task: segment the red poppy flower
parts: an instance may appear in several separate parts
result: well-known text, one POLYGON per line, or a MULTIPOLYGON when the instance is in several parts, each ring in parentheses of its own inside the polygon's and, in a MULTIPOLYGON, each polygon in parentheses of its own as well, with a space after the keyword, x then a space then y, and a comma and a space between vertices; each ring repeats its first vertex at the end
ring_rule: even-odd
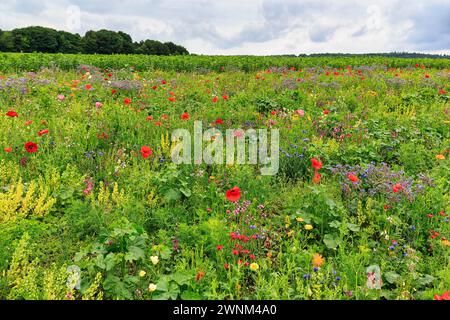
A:
POLYGON ((47 129, 42 129, 44 130, 40 130, 38 133, 38 136, 42 136, 42 135, 50 133, 49 132, 49 130, 47 129))
POLYGON ((219 252, 220 251, 223 249, 223 245, 217 245, 216 248, 219 252))
POLYGON ((6 115, 6 116, 11 117, 18 117, 18 115, 15 111, 11 110, 7 112, 6 115))
POLYGON ((228 100, 229 98, 229 96, 227 95, 223 95, 222 98, 224 100, 228 100))
POLYGON ((117 93, 117 90, 113 89, 112 88, 111 93, 113 95, 117 93))
POLYGON ((218 101, 218 97, 214 96, 216 97, 213 97, 212 102, 215 103, 218 101))
POLYGON ((25 122, 25 125, 31 125, 33 122, 33 120, 29 120, 25 122))
POLYGON ((91 90, 92 88, 93 87, 89 84, 86 84, 85 87, 86 90, 91 90))
POLYGON ((150 121, 153 120, 153 116, 151 115, 150 115, 146 117, 146 121, 150 121))
POLYGON ((162 124, 162 122, 161 121, 157 121, 153 124, 155 124, 155 126, 161 126, 162 124))
POLYGON ((399 183, 396 184, 392 186, 392 190, 394 193, 398 193, 397 192, 402 190, 403 186, 402 188, 402 185, 399 183))
POLYGON ((219 118, 215 120, 215 124, 223 124, 223 120, 220 118, 219 118))
POLYGON ((442 89, 439 89, 439 94, 444 95, 442 94, 446 94, 446 91, 442 89))
POLYGON ((233 249, 232 252, 233 255, 238 255, 239 253, 239 251, 235 249, 233 249))
POLYGON ((426 77, 424 78, 429 78, 431 77, 427 74, 423 75, 426 77))
POLYGON ((161 84, 163 84, 163 85, 167 83, 166 80, 162 79, 164 80, 161 80, 161 84))
POLYGON ((26 142, 24 146, 27 152, 30 153, 35 153, 38 149, 38 147, 36 143, 32 142, 26 142))
POLYGON ((151 154, 152 156, 152 149, 150 147, 146 146, 142 146, 140 150, 141 156, 145 159, 147 159, 151 154))
POLYGON ((8 148, 4 148, 4 152, 8 153, 12 152, 12 147, 6 147, 8 148))
POLYGON ((321 177, 321 176, 317 170, 315 170, 314 173, 312 182, 315 184, 316 184, 320 183, 321 177))
POLYGON ((359 181, 358 177, 355 175, 350 173, 347 175, 348 179, 352 182, 356 182, 355 183, 359 181))
POLYGON ((272 112, 271 110, 271 115, 276 115, 277 113, 276 109, 275 111, 274 109, 272 112))
POLYGON ((169 97, 168 100, 171 102, 175 102, 176 100, 176 98, 172 96, 173 97, 169 97))
POLYGON ((311 162, 312 167, 316 170, 320 170, 321 169, 323 165, 321 161, 316 159, 317 158, 313 158, 310 160, 311 162))
POLYGON ((450 291, 447 291, 445 292, 441 295, 436 294, 434 297, 434 300, 448 300, 446 301, 450 300, 450 291))
POLYGON ((326 109, 324 111, 323 109, 323 114, 326 115, 330 113, 330 110, 326 109))
POLYGON ((241 192, 239 187, 235 187, 231 189, 226 191, 226 197, 228 201, 235 202, 239 200, 241 196, 241 192))
POLYGON ((158 87, 155 85, 153 86, 152 87, 153 90, 157 90, 158 87))
POLYGON ((125 98, 123 102, 124 102, 125 105, 129 105, 132 101, 131 99, 127 98, 125 98))
POLYGON ((226 270, 229 270, 229 265, 230 264, 226 263, 225 262, 224 267, 226 270))
POLYGON ((190 117, 189 113, 185 112, 181 115, 181 119, 184 120, 189 120, 190 118, 190 117))

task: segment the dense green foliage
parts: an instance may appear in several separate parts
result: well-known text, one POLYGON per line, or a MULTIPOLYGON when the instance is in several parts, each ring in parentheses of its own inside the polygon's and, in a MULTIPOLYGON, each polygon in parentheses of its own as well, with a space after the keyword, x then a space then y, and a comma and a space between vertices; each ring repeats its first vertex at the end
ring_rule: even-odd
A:
POLYGON ((344 57, 340 58, 330 57, 275 57, 235 56, 231 57, 223 56, 180 56, 168 57, 133 55, 74 55, 52 54, 28 54, 0 53, 0 69, 6 71, 37 71, 42 68, 57 67, 63 70, 72 70, 77 68, 81 65, 89 65, 101 68, 119 69, 128 68, 138 71, 144 71, 155 70, 204 73, 213 72, 232 72, 236 71, 253 72, 272 67, 289 67, 302 68, 317 67, 344 68, 348 66, 360 67, 369 66, 376 66, 381 69, 397 67, 413 67, 417 63, 421 63, 429 68, 445 69, 450 67, 450 59, 413 59, 364 56, 360 57, 344 57))
POLYGON ((90 31, 86 32, 84 37, 64 31, 59 31, 49 28, 37 26, 13 29, 12 31, 4 31, 0 30, 0 51, 5 52, 19 52, 30 53, 34 52, 49 53, 62 53, 115 54, 130 54, 134 53, 139 54, 166 55, 181 55, 188 54, 188 51, 183 47, 170 42, 163 43, 155 40, 149 40, 138 42, 133 42, 131 36, 121 31, 117 32, 108 30, 90 31))
POLYGON ((185 57, 166 57, 85 55, 3 54, 0 61, 0 299, 418 299, 440 298, 450 287, 449 169, 449 60, 379 58, 185 57), (176 164, 171 162, 171 133, 181 127, 192 132, 194 120, 202 121, 204 128, 217 128, 219 140, 227 129, 280 129, 280 168, 275 176, 260 175, 260 165, 176 164), (240 188, 240 198, 232 202, 226 193, 235 186, 240 188))

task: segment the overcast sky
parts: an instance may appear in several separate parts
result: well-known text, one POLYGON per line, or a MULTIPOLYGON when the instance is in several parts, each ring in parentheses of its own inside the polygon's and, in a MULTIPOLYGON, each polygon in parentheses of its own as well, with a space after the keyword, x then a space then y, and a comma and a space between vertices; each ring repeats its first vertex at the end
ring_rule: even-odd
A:
POLYGON ((128 32, 135 41, 145 39, 154 39, 182 44, 192 53, 207 54, 289 54, 331 52, 349 52, 353 53, 374 52, 407 51, 450 54, 450 0, 418 0, 414 1, 386 0, 194 0, 64 0, 60 1, 46 0, 0 0, 0 29, 6 30, 32 25, 40 25, 82 34, 89 30, 107 29, 128 32))

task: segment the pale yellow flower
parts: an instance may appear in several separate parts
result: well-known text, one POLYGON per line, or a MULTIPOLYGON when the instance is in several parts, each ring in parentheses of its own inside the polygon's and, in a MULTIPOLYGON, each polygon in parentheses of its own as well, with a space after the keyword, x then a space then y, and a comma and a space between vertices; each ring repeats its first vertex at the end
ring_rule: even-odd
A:
POLYGON ((146 274, 147 273, 143 270, 142 269, 139 273, 140 278, 141 277, 144 277, 146 274))
POLYGON ((297 217, 296 220, 298 222, 302 222, 305 220, 303 218, 299 217, 297 217))
POLYGON ((157 289, 157 285, 156 284, 150 283, 148 289, 149 292, 153 292, 157 289))
POLYGON ((158 264, 159 260, 158 256, 151 256, 150 259, 153 264, 154 265, 158 264))
POLYGON ((305 230, 312 230, 313 228, 314 227, 310 224, 307 224, 304 226, 305 230))

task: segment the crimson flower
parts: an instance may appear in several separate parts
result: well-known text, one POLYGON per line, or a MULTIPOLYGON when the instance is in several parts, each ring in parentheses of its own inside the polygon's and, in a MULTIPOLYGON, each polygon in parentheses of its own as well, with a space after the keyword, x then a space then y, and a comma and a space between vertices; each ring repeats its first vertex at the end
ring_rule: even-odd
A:
POLYGON ((313 158, 310 160, 311 162, 312 167, 316 170, 320 170, 321 169, 323 165, 321 161, 316 159, 317 158, 313 158))
POLYGON ((131 99, 127 98, 125 98, 123 102, 124 102, 125 105, 129 105, 132 101, 131 99))
POLYGON ((226 270, 229 270, 229 265, 230 264, 226 263, 225 262, 224 267, 226 270))
POLYGON ((219 118, 215 120, 215 124, 223 124, 223 120, 220 118, 219 118))
POLYGON ((86 84, 85 87, 86 90, 91 90, 92 88, 93 87, 89 84, 86 84))
POLYGON ((189 120, 190 118, 190 117, 189 113, 185 112, 181 115, 181 119, 184 120, 189 120))
POLYGON ((392 190, 394 193, 398 193, 397 192, 402 190, 403 186, 402 188, 402 185, 399 183, 396 184, 392 186, 392 190))
POLYGON ((351 173, 350 172, 347 176, 348 178, 351 182, 355 182, 355 183, 359 181, 358 177, 355 175, 351 173))
POLYGON ((172 96, 167 99, 171 102, 175 102, 176 100, 176 98, 172 96))
POLYGON ((150 147, 146 146, 142 146, 140 150, 141 156, 145 159, 147 159, 151 154, 152 156, 152 149, 150 147))
POLYGON ((450 300, 450 295, 449 297, 450 291, 447 291, 445 292, 441 295, 437 295, 437 293, 434 297, 434 300, 450 300))
POLYGON ((216 248, 219 252, 220 251, 223 249, 223 245, 217 245, 216 248))
POLYGON ((323 109, 323 114, 326 115, 330 113, 330 110, 326 109, 324 111, 323 109))
POLYGON ((227 95, 223 95, 222 98, 224 100, 228 100, 229 98, 229 96, 227 95))
POLYGON ((227 192, 226 190, 226 197, 228 201, 235 202, 239 200, 241 196, 241 192, 239 187, 235 187, 231 189, 230 188, 227 192))
POLYGON ((47 129, 42 129, 44 130, 40 130, 38 133, 38 136, 42 136, 42 135, 50 133, 49 132, 49 130, 47 129))
POLYGON ((33 153, 37 152, 38 148, 37 144, 33 142, 26 142, 24 146, 27 152, 29 153, 33 153))
POLYGON ((113 95, 117 93, 117 90, 113 89, 112 88, 111 93, 113 95))
POLYGON ((212 102, 215 103, 218 101, 218 97, 214 96, 216 97, 213 97, 212 102))
POLYGON ((7 112, 6 115, 6 116, 11 117, 18 117, 18 115, 15 111, 11 110, 7 112))

